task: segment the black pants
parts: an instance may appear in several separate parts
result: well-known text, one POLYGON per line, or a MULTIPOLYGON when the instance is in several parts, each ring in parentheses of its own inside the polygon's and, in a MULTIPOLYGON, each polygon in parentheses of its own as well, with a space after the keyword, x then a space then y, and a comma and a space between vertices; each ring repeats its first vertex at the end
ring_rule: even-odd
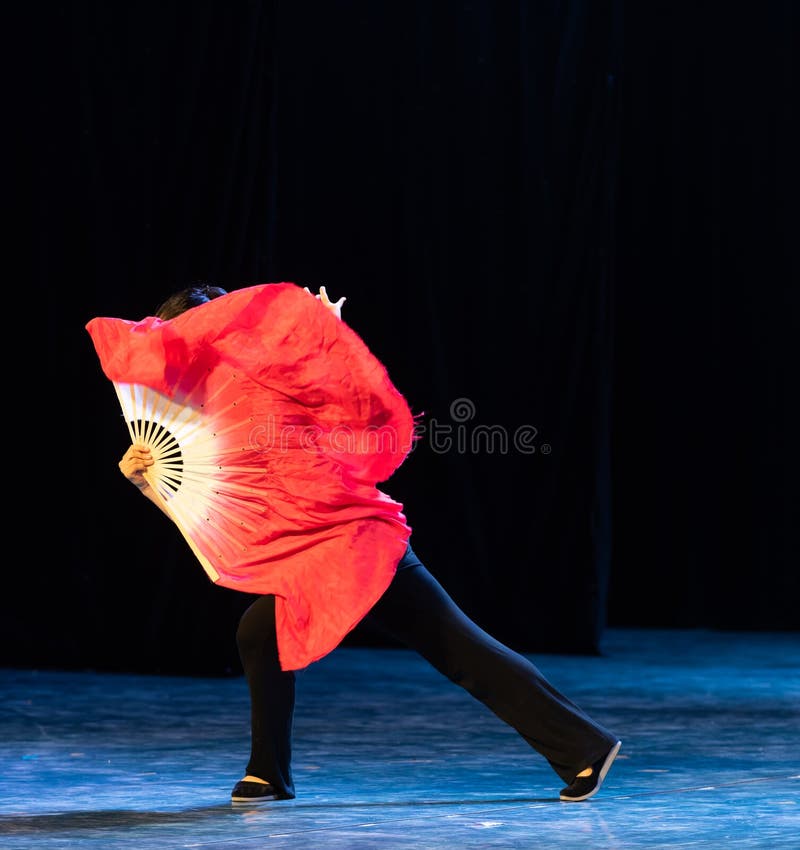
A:
MULTIPOLYGON (((517 731, 530 746, 544 757, 562 780, 568 783, 582 770, 606 754, 618 739, 552 686, 531 662, 494 639, 465 616, 409 547, 389 588, 367 616, 371 623, 419 653, 447 678, 459 685, 517 731)), ((238 647, 251 696, 251 754, 246 773, 270 782, 282 798, 294 797, 291 763, 292 722, 295 699, 295 674, 280 669, 275 633, 274 596, 263 596, 256 600, 243 615, 237 633, 238 647)))

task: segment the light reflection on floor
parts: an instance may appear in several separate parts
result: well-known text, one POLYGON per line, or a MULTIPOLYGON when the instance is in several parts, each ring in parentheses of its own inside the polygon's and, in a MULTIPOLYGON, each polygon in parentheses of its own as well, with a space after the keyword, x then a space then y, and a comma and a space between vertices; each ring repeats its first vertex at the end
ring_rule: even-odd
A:
POLYGON ((248 810, 230 807, 229 790, 242 775, 247 753, 247 697, 244 679, 209 679, 1 669, 0 846, 3 850, 74 848, 197 848, 410 849, 535 848, 800 848, 800 634, 610 629, 606 632, 603 657, 530 656, 553 683, 622 737, 623 748, 599 795, 583 804, 558 803, 560 781, 543 759, 483 707, 409 651, 388 649, 341 648, 299 675, 294 754, 297 799, 248 810))

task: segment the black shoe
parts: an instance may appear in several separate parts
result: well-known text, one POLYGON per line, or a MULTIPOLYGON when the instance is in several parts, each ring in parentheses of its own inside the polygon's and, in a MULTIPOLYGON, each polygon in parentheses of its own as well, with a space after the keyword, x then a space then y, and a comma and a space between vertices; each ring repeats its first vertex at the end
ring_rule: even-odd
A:
POLYGON ((560 792, 559 800, 577 802, 590 798, 599 790, 602 783, 621 747, 621 741, 618 741, 606 755, 592 764, 592 771, 589 775, 575 778, 572 783, 560 792))
POLYGON ((278 795, 272 784, 241 780, 234 787, 231 793, 231 800, 232 804, 247 804, 252 805, 270 801, 278 800, 278 795))

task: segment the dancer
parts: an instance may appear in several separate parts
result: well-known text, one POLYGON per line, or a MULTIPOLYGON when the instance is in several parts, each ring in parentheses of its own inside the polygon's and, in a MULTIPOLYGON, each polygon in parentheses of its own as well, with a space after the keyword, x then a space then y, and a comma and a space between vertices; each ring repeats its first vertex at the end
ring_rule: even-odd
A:
MULTIPOLYGON (((418 653, 446 677, 480 701, 545 759, 565 784, 558 798, 566 803, 587 800, 599 790, 622 744, 617 737, 554 687, 528 659, 497 641, 466 616, 413 552, 402 507, 373 486, 401 463, 409 446, 376 449, 374 458, 343 460, 339 467, 319 450, 306 454, 308 470, 292 467, 299 479, 295 487, 285 469, 273 494, 298 510, 292 518, 292 548, 281 548, 281 535, 274 533, 275 563, 271 555, 233 576, 214 579, 243 590, 263 588, 241 618, 235 637, 250 694, 251 752, 244 776, 230 794, 234 806, 295 798, 291 752, 296 670, 332 650, 362 618, 418 653), (335 502, 336 516, 346 511, 341 539, 331 538, 331 518, 321 500, 327 492, 335 502), (330 460, 336 487, 313 484, 315 474, 330 460), (296 554, 302 535, 321 538, 296 554), (348 462, 361 464, 357 475, 348 462), (325 581, 322 593, 313 585, 325 581), (339 595, 326 592, 335 586, 339 595)), ((378 420, 408 424, 406 403, 340 316, 344 298, 332 302, 323 286, 317 296, 292 284, 268 284, 284 289, 253 293, 274 309, 282 303, 326 338, 322 353, 297 349, 285 364, 281 352, 287 344, 313 347, 313 337, 289 321, 284 327, 274 315, 263 333, 270 334, 261 359, 269 365, 269 381, 291 380, 308 393, 308 372, 299 377, 291 371, 321 357, 319 368, 335 369, 325 393, 340 393, 346 410, 349 392, 358 394, 359 363, 367 363, 364 380, 377 382, 355 406, 361 412, 367 397, 378 420), (334 357, 347 358, 346 369, 336 373, 334 357)), ((132 332, 155 331, 163 348, 191 328, 209 346, 210 329, 221 322, 221 309, 234 294, 219 287, 194 286, 175 293, 158 308, 156 316, 131 328, 132 332)), ((118 464, 123 475, 172 519, 169 506, 147 478, 155 462, 149 446, 134 442, 118 464)), ((305 400, 299 391, 274 396, 318 412, 330 401, 329 396, 305 400)), ((119 327, 101 341, 102 329, 88 324, 99 352, 119 344, 119 327)), ((248 328, 261 319, 246 310, 248 328)), ((227 344, 237 344, 232 332, 226 336, 227 344)))

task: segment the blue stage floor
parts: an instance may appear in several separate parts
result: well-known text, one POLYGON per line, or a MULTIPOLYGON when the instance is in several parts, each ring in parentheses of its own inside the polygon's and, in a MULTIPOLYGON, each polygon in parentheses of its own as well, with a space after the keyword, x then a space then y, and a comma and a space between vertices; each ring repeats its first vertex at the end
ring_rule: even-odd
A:
POLYGON ((222 848, 290 848, 298 850, 553 848, 800 848, 800 634, 610 629, 604 641, 604 657, 530 656, 555 685, 622 737, 622 750, 598 796, 582 803, 559 803, 560 781, 544 760, 485 708, 406 650, 341 648, 299 675, 294 757, 297 799, 250 809, 232 809, 229 789, 242 776, 248 750, 248 701, 244 678, 210 679, 20 670, 1 670, 0 850, 222 848))

